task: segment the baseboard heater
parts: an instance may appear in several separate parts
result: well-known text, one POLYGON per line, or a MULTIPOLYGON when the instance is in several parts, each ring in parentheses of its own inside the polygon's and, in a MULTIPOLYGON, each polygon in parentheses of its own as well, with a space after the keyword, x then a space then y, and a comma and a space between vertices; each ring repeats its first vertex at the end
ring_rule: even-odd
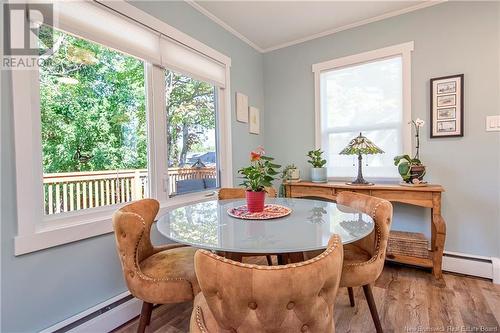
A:
POLYGON ((133 299, 134 298, 131 294, 123 298, 116 301, 97 310, 65 326, 60 328, 53 331, 55 333, 62 333, 69 332, 74 329, 104 314, 133 299))
POLYGON ((443 271, 485 278, 494 280, 494 271, 493 262, 492 258, 487 257, 475 256, 468 255, 459 253, 449 252, 444 252, 442 266, 443 271))

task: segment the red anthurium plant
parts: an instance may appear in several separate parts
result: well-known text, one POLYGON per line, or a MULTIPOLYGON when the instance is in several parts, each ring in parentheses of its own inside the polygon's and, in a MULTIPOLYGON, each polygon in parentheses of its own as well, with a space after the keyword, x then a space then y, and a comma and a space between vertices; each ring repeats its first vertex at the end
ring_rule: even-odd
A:
POLYGON ((281 168, 281 166, 273 163, 274 158, 265 155, 265 151, 261 145, 258 148, 250 153, 250 159, 251 163, 250 166, 239 169, 238 172, 244 180, 240 185, 245 187, 247 191, 260 192, 265 191, 265 187, 272 186, 272 182, 278 173, 277 169, 281 168))

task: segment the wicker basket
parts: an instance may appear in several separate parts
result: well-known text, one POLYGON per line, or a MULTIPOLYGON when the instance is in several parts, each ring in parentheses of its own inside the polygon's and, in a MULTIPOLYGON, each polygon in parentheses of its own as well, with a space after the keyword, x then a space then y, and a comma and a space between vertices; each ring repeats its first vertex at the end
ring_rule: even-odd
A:
POLYGON ((428 241, 422 233, 416 233, 400 231, 391 231, 389 237, 387 251, 387 256, 389 257, 393 255, 401 255, 422 258, 429 258, 428 241))

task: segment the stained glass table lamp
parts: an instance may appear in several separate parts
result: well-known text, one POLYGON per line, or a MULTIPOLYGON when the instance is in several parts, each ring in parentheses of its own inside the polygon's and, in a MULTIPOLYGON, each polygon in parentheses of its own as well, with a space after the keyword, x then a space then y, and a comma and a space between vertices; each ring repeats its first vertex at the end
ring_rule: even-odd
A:
POLYGON ((358 136, 351 140, 347 147, 346 147, 338 154, 345 155, 358 155, 358 174, 356 179, 352 182, 346 183, 349 185, 373 185, 373 183, 368 182, 363 178, 362 171, 362 155, 382 154, 384 151, 378 147, 372 142, 367 138, 360 133, 358 136))

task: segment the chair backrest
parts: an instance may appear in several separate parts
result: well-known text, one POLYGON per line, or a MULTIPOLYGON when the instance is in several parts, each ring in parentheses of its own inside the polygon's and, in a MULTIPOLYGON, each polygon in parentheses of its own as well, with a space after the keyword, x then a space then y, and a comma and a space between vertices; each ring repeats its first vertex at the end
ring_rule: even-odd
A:
POLYGON ((184 180, 176 181, 176 194, 182 194, 200 191, 205 189, 205 183, 203 179, 186 179, 188 180, 184 180))
POLYGON ((376 261, 383 267, 392 220, 393 214, 393 206, 389 201, 371 196, 347 191, 345 191, 338 194, 336 198, 337 203, 346 206, 353 208, 371 216, 373 219, 375 224, 374 231, 368 236, 356 242, 356 245, 360 247, 372 255, 372 257, 377 256, 376 261))
POLYGON ((113 226, 115 234, 116 245, 125 278, 128 284, 130 279, 132 279, 138 270, 137 264, 146 258, 152 255, 154 250, 150 238, 150 234, 151 226, 159 209, 159 203, 153 199, 143 199, 124 206, 114 213, 113 218, 113 226))
MULTIPOLYGON (((243 188, 220 188, 218 194, 218 200, 237 199, 242 199, 246 197, 246 190, 243 188)), ((276 190, 272 187, 266 187, 267 196, 272 198, 276 198, 277 194, 276 190)))
POLYGON ((334 332, 333 311, 341 276, 343 257, 343 248, 339 236, 335 235, 330 240, 328 247, 321 255, 307 261, 280 266, 260 266, 241 263, 226 259, 204 250, 199 250, 195 255, 195 270, 203 294, 218 326, 229 331, 245 332, 298 332, 302 331, 319 332, 334 332))

